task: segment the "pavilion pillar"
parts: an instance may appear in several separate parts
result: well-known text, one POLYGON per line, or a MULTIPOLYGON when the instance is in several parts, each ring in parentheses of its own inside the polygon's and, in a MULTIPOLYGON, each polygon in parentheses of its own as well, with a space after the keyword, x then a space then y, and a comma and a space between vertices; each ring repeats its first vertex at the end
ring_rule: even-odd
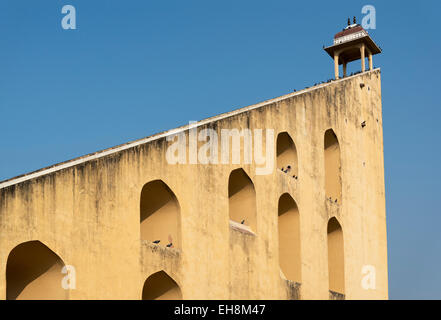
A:
POLYGON ((335 79, 339 79, 339 54, 340 53, 336 52, 334 54, 334 67, 335 75, 335 79))
POLYGON ((365 45, 366 44, 362 43, 360 48, 361 58, 361 66, 362 72, 365 72, 365 45))
POLYGON ((343 77, 346 77, 347 75, 347 62, 343 60, 343 77))
POLYGON ((369 66, 369 70, 373 70, 373 61, 372 54, 369 50, 368 52, 369 66))

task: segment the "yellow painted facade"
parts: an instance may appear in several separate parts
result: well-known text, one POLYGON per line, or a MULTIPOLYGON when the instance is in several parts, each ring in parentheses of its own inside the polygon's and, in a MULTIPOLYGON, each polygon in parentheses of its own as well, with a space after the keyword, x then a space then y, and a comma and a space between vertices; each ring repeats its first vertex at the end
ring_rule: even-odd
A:
POLYGON ((220 138, 222 129, 274 129, 274 141, 265 141, 265 145, 274 145, 274 170, 269 174, 256 174, 257 163, 172 164, 167 161, 167 150, 174 142, 166 140, 167 135, 177 132, 189 133, 187 126, 77 159, 0 183, 0 275, 0 298, 145 299, 330 299, 330 290, 344 295, 346 299, 388 299, 386 226, 380 70, 376 69, 297 92, 199 122, 197 130, 212 128, 220 138), (75 287, 60 293, 52 284, 63 282, 62 265, 75 267, 75 287), (363 288, 364 266, 372 266, 375 271, 374 288, 363 288), (292 170, 285 174, 280 169, 292 164, 292 170), (42 255, 28 253, 42 251, 42 255))

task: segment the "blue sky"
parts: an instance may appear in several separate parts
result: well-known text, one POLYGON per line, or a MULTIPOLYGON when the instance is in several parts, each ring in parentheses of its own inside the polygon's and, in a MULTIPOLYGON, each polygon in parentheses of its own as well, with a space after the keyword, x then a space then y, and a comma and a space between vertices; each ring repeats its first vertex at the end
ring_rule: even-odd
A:
MULTIPOLYGON (((333 77, 333 64, 321 46, 331 44, 333 35, 344 27, 347 17, 356 15, 361 20, 361 8, 368 3, 376 7, 378 29, 369 32, 384 51, 382 55, 374 57, 374 65, 382 68, 382 89, 388 234, 389 290, 390 298, 441 298, 441 210, 440 129, 440 42, 438 17, 441 7, 438 1, 338 1, 182 1, 47 0, 42 1, 5 0, 0 2, 0 181, 5 179, 69 159, 201 119, 278 96, 333 77), (77 30, 62 30, 61 25, 61 7, 68 4, 74 5, 77 11, 77 30)), ((349 72, 360 68, 354 62, 349 72)))

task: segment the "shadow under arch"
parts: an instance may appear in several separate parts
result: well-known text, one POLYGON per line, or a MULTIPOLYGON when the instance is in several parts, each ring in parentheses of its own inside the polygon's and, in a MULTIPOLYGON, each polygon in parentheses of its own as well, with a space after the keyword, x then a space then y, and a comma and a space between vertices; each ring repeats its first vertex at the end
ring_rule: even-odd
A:
POLYGON ((325 171, 325 193, 327 198, 331 198, 332 201, 336 201, 341 204, 342 196, 342 190, 341 167, 341 160, 340 147, 338 139, 336 133, 331 129, 327 129, 324 135, 324 149, 325 171))
POLYGON ((301 248, 300 225, 300 217, 298 207, 294 199, 288 193, 284 193, 279 199, 278 206, 278 224, 279 246, 279 262, 280 268, 284 276, 289 280, 301 283, 301 248))
POLYGON ((69 296, 69 290, 62 288, 62 281, 65 276, 62 272, 65 265, 61 258, 44 244, 37 240, 22 243, 13 248, 9 254, 6 269, 6 300, 66 300, 69 296))
POLYGON ((341 226, 337 218, 333 217, 329 219, 327 226, 327 234, 328 256, 328 268, 329 286, 329 290, 337 293, 344 294, 345 292, 345 281, 344 258, 344 244, 343 231, 341 226))
POLYGON ((182 294, 181 290, 179 286, 165 271, 162 270, 149 276, 144 283, 142 294, 142 300, 182 300, 182 294))
POLYGON ((257 218, 256 209, 256 194, 253 182, 243 169, 239 168, 234 170, 230 173, 228 186, 229 208, 229 216, 230 220, 249 226, 251 230, 256 231, 256 222, 257 218))
POLYGON ((293 140, 290 135, 286 132, 280 132, 277 137, 277 168, 282 170, 282 168, 286 170, 289 165, 290 167, 289 173, 292 177, 294 175, 298 176, 298 158, 296 146, 293 140))
POLYGON ((159 245, 167 246, 171 243, 173 247, 180 248, 181 244, 180 215, 180 206, 176 196, 166 183, 161 180, 153 180, 144 185, 141 192, 140 205, 140 233, 141 239, 153 242, 159 240, 159 245))

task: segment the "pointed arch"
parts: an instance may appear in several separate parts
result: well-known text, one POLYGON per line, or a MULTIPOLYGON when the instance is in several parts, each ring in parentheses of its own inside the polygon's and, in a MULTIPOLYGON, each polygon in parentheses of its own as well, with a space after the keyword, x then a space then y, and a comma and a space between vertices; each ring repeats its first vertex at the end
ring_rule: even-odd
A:
POLYGON ((140 210, 140 229, 141 239, 152 242, 160 240, 159 245, 165 245, 172 243, 172 247, 180 248, 181 243, 180 224, 180 205, 173 191, 161 180, 155 180, 145 184, 141 191, 140 210))
POLYGON ((177 283, 164 271, 159 271, 149 276, 144 283, 142 294, 142 300, 182 300, 182 295, 181 290, 177 283))
POLYGON ((328 258, 329 290, 337 293, 344 294, 345 292, 345 282, 344 259, 344 246, 343 231, 341 226, 337 219, 334 217, 328 221, 327 230, 328 258))
POLYGON ((331 198, 334 202, 336 199, 338 203, 341 203, 342 195, 341 168, 341 159, 339 142, 337 137, 335 133, 332 129, 328 129, 325 133, 324 138, 324 148, 325 170, 325 193, 327 198, 331 198))
POLYGON ((61 272, 65 264, 59 256, 40 241, 30 241, 19 244, 8 255, 6 270, 6 300, 63 300, 68 299, 68 291, 62 287, 62 280, 65 275, 61 272))
POLYGON ((301 255, 300 220, 299 211, 296 203, 292 197, 287 193, 285 193, 279 198, 278 207, 278 224, 279 246, 279 262, 280 268, 285 277, 289 280, 301 283, 301 255))
POLYGON ((243 169, 239 168, 231 172, 229 178, 228 190, 229 204, 229 214, 230 220, 241 223, 242 221, 254 231, 256 230, 256 194, 253 182, 243 169))
POLYGON ((294 142, 290 135, 286 132, 280 132, 277 137, 277 168, 280 169, 284 168, 285 169, 290 165, 290 172, 291 176, 294 175, 298 176, 298 157, 296 147, 294 142))

